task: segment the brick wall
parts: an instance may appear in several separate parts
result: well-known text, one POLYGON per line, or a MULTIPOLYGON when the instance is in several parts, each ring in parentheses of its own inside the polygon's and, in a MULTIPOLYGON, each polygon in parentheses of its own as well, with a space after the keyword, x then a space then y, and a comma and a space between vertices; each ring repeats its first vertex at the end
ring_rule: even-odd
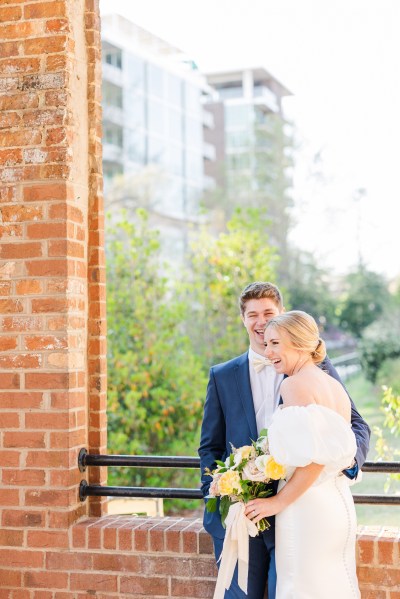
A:
MULTIPOLYGON (((97 0, 0 0, 0 455, 0 599, 77 599, 125 597, 212 597, 215 572, 210 540, 197 520, 102 517, 103 503, 98 498, 81 504, 77 494, 81 476, 77 467, 77 456, 81 446, 96 454, 106 452, 106 352, 105 285, 101 157, 99 9, 97 0)), ((394 531, 362 531, 359 543, 360 576, 363 586, 363 599, 400 599, 398 539, 394 531)), ((105 483, 105 472, 101 469, 90 468, 89 482, 105 483)))
MULTIPOLYGON (((0 4, 0 315, 0 406, 1 414, 0 455, 1 471, 0 492, 2 539, 17 547, 67 547, 69 540, 68 526, 87 512, 89 506, 80 502, 77 493, 80 475, 76 467, 77 454, 82 445, 104 453, 106 445, 105 401, 106 397, 104 251, 102 201, 99 13, 97 3, 89 0, 26 1, 2 0, 0 4)), ((104 483, 104 473, 94 469, 90 480, 104 483)), ((93 501, 93 513, 101 514, 101 506, 93 501)))

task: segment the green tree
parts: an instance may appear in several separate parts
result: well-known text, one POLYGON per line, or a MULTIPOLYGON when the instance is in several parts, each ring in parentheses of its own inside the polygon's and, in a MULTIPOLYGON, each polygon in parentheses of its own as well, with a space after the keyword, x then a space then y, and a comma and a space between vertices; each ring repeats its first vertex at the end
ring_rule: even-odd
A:
MULTIPOLYGON (((184 329, 184 324, 187 317, 186 306, 174 295, 165 265, 161 263, 158 233, 147 228, 147 213, 138 209, 136 223, 123 221, 109 228, 106 241, 107 259, 108 374, 108 393, 109 449, 111 453, 142 454, 192 455, 197 448, 199 424, 201 420, 206 379, 202 364, 192 350, 192 344, 184 329)), ((110 480, 122 484, 137 484, 142 481, 149 485, 183 484, 184 480, 196 480, 197 474, 192 471, 166 470, 162 471, 119 469, 117 473, 112 470, 110 480)))
POLYGON ((365 328, 380 317, 391 300, 386 280, 382 276, 377 273, 368 270, 361 264, 358 270, 347 275, 344 282, 345 288, 343 296, 338 311, 339 323, 342 328, 360 338, 365 328))
MULTIPOLYGON (((400 395, 393 392, 392 388, 383 386, 383 394, 381 404, 381 410, 385 416, 383 425, 383 429, 379 427, 375 427, 374 432, 377 436, 376 449, 378 455, 381 460, 388 461, 397 461, 400 455, 400 450, 395 448, 389 444, 384 435, 385 430, 389 432, 392 438, 400 436, 400 395)), ((385 490, 389 490, 392 480, 400 481, 400 474, 392 474, 388 476, 385 490)))
POLYGON ((277 262, 276 251, 269 246, 265 231, 267 221, 264 211, 257 209, 237 210, 227 225, 227 231, 216 237, 204 229, 192 243, 189 270, 184 288, 187 300, 191 305, 191 317, 187 325, 187 329, 196 351, 204 364, 208 366, 229 359, 246 349, 248 342, 239 316, 238 295, 245 285, 256 280, 276 280, 275 269, 277 262))
POLYGON ((325 270, 318 267, 313 256, 309 252, 291 251, 288 269, 288 282, 287 286, 288 294, 288 302, 293 309, 302 310, 312 315, 321 326, 334 325, 338 321, 335 312, 337 305, 337 300, 331 290, 329 274, 325 270))

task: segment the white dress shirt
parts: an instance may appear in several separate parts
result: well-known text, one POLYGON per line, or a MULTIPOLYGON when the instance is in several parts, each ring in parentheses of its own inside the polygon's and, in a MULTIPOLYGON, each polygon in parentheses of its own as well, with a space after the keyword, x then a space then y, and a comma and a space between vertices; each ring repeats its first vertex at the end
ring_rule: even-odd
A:
POLYGON ((280 395, 279 389, 284 376, 277 373, 272 365, 267 365, 257 373, 251 361, 255 358, 263 358, 265 357, 253 351, 252 348, 249 348, 249 372, 252 392, 258 435, 263 428, 268 428, 271 422, 273 414, 279 405, 280 395))

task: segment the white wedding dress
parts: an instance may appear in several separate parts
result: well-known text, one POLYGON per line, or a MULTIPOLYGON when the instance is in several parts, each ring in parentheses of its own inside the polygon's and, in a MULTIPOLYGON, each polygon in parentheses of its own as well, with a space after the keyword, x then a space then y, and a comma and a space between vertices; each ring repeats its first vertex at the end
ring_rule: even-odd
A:
MULTIPOLYGON (((279 409, 275 414, 268 432, 270 452, 277 462, 288 465, 288 480, 297 466, 305 466, 313 462, 324 465, 324 469, 315 483, 299 498, 276 516, 276 535, 277 599, 360 599, 360 593, 357 581, 355 557, 356 519, 354 504, 349 487, 350 480, 341 473, 351 462, 356 453, 356 441, 350 425, 344 418, 334 411, 321 405, 312 404, 307 406, 293 406, 279 409)), ((288 482, 280 481, 279 489, 288 482)))

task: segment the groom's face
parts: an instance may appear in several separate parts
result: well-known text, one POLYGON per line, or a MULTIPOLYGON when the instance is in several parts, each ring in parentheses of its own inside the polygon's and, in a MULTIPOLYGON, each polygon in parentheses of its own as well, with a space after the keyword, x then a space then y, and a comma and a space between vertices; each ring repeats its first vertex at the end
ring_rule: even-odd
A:
POLYGON ((269 298, 261 298, 259 299, 253 299, 246 302, 244 313, 241 316, 244 325, 249 336, 250 346, 255 352, 261 355, 264 355, 264 325, 271 319, 284 311, 284 309, 277 306, 273 300, 269 298))

